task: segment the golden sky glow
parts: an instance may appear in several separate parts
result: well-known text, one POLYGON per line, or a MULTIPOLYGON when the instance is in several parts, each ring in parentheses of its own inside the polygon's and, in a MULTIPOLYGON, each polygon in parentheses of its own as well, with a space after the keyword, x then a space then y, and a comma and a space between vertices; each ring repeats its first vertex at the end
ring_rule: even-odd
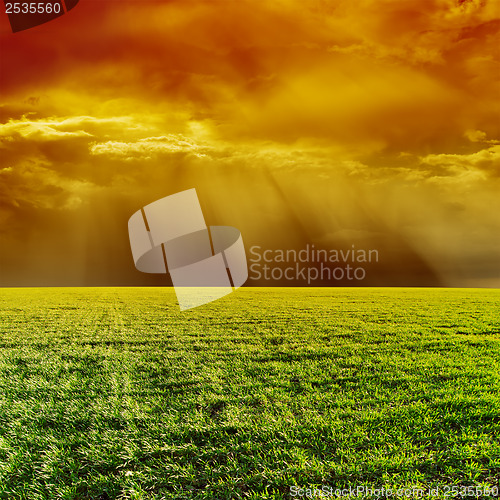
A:
POLYGON ((380 261, 366 284, 402 285, 500 286, 500 98, 499 7, 493 0, 388 0, 162 1, 81 1, 71 12, 42 26, 12 34, 4 14, 1 27, 0 188, 0 285, 151 284, 151 278, 135 271, 128 246, 127 221, 130 215, 150 201, 195 186, 209 224, 234 225, 241 230, 246 247, 300 248, 308 243, 327 248, 350 246, 379 249, 380 261))

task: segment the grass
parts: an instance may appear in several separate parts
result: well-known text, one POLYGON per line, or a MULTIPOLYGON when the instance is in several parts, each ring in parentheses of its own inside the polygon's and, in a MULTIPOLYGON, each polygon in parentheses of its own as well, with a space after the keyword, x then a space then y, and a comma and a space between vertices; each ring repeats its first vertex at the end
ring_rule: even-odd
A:
POLYGON ((458 289, 347 289, 343 288, 243 289, 223 299, 187 312, 179 312, 171 288, 58 288, 52 289, 0 289, 0 499, 269 499, 290 498, 290 487, 402 486, 440 487, 439 499, 451 485, 498 486, 500 472, 500 290, 458 289))

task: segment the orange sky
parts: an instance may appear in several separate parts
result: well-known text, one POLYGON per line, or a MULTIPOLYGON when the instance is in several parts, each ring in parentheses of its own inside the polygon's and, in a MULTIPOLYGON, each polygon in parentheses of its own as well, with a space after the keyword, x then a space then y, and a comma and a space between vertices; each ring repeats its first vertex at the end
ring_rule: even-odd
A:
POLYGON ((12 34, 5 13, 1 19, 0 98, 0 285, 106 285, 164 283, 135 271, 128 246, 127 221, 130 215, 150 201, 195 186, 209 224, 232 224, 241 230, 246 247, 301 248, 308 243, 325 248, 356 247, 380 249, 380 263, 371 270, 366 285, 500 286, 500 128, 499 7, 493 0, 387 0, 175 1, 134 1, 82 0, 70 13, 39 27, 12 34))

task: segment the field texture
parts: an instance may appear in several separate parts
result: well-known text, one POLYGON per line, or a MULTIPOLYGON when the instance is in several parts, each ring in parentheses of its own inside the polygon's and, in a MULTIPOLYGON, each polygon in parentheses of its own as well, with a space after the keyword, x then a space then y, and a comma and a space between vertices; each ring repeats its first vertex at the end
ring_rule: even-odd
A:
POLYGON ((299 488, 381 486, 439 488, 439 499, 453 486, 497 486, 500 476, 500 290, 454 289, 243 289, 217 302, 180 313, 171 288, 68 288, 64 289, 0 289, 0 499, 251 499, 292 498, 299 488))

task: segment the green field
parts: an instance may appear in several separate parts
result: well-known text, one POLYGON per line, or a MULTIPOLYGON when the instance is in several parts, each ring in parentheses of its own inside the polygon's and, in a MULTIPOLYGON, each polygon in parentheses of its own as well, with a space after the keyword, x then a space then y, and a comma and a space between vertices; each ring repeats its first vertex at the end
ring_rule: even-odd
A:
POLYGON ((172 288, 40 288, 36 289, 0 289, 0 499, 251 499, 292 498, 290 488, 413 486, 439 487, 439 499, 453 486, 497 486, 500 478, 500 290, 450 289, 244 288, 225 298, 193 310, 179 312, 172 288))

